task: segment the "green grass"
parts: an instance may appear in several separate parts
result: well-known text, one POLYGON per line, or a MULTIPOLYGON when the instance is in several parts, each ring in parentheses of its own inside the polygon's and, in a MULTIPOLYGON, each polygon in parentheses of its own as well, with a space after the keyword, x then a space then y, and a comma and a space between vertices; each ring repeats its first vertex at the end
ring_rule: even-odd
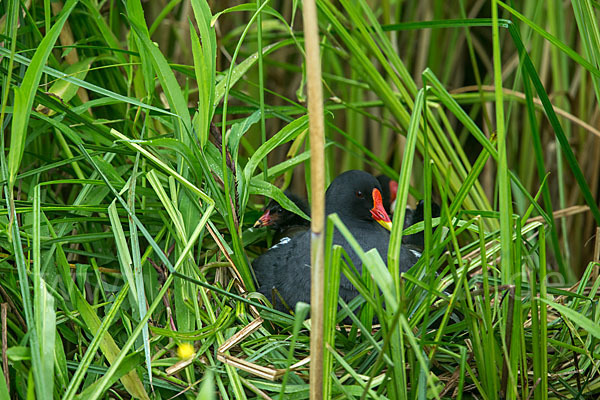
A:
MULTIPOLYGON (((292 316, 274 311, 256 291, 251 264, 272 239, 266 231, 250 229, 269 197, 298 212, 282 191, 310 192, 311 180, 301 1, 208 2, 204 0, 147 2, 5 2, 0 3, 0 108, 2 208, 0 212, 0 318, 3 372, 0 387, 2 398, 172 398, 309 398, 308 363, 311 327, 304 304, 292 316), (245 327, 260 316, 265 322, 232 343, 245 327), (195 349, 191 361, 178 356, 187 343, 195 349)), ((343 249, 329 245, 334 226, 355 243, 337 216, 329 216, 326 230, 323 373, 325 398, 431 399, 436 398, 520 399, 596 399, 600 393, 599 260, 594 260, 594 232, 599 224, 600 138, 590 127, 597 127, 600 73, 597 1, 548 2, 439 2, 318 0, 325 122, 325 174, 328 183, 342 171, 355 167, 389 175, 401 183, 387 261, 374 252, 355 249, 363 261, 363 275, 348 263, 343 249), (403 235, 425 229, 425 255, 407 274, 397 275, 397 260, 403 235), (402 232, 403 209, 424 198, 428 217, 432 201, 441 205, 442 215, 402 232), (343 272, 363 296, 347 304, 338 301, 337 290, 343 272), (574 206, 587 206, 557 219, 552 213, 574 206), (353 324, 346 329, 338 327, 348 316, 353 324)))

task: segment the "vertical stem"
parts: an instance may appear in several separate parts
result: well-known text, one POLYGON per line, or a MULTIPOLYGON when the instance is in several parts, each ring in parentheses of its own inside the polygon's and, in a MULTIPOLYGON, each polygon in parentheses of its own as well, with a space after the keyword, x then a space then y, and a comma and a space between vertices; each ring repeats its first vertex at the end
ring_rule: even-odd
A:
POLYGON ((506 141, 506 133, 504 117, 503 97, 501 67, 501 60, 498 17, 497 0, 492 0, 492 23, 493 53, 496 118, 496 122, 498 154, 497 178, 499 194, 501 250, 501 274, 502 284, 510 284, 512 272, 511 244, 512 240, 512 214, 510 184, 508 173, 508 167, 506 141))
MULTIPOLYGON (((225 92, 223 99, 221 148, 223 183, 227 210, 226 215, 226 221, 228 228, 231 233, 234 254, 236 258, 242 265, 246 263, 245 254, 241 240, 241 231, 238 219, 237 219, 235 203, 235 194, 237 190, 234 183, 233 197, 230 188, 230 176, 229 169, 227 165, 227 119, 228 99, 235 62, 239 53, 242 44, 250 28, 262 10, 269 2, 264 2, 258 7, 256 11, 249 21, 242 33, 232 57, 231 64, 228 70, 226 80, 225 92)), ((252 278, 248 276, 248 278, 244 278, 244 283, 250 290, 254 289, 252 278)))
MULTIPOLYGON (((596 236, 593 256, 592 262, 600 263, 600 227, 596 227, 596 236)), ((599 267, 597 264, 592 271, 591 280, 593 281, 597 280, 599 273, 599 267)))
MULTIPOLYGON (((260 11, 258 11, 257 20, 257 45, 258 49, 257 53, 258 57, 258 67, 259 89, 260 122, 261 136, 261 145, 266 142, 266 128, 265 121, 264 84, 263 53, 262 36, 262 16, 260 11)), ((265 157, 262 162, 263 178, 266 182, 268 180, 268 176, 267 172, 268 168, 268 164, 267 157, 265 157)), ((262 6, 263 0, 257 0, 257 10, 262 6)))
POLYGON ((323 367, 323 303, 324 281, 324 238, 323 234, 325 218, 324 131, 320 52, 317 15, 315 0, 303 0, 303 14, 305 41, 309 122, 311 161, 311 228, 312 232, 311 241, 311 322, 310 349, 311 358, 310 369, 310 400, 322 399, 323 381, 322 371, 323 367))
MULTIPOLYGON (((545 302, 540 308, 540 337, 541 358, 540 363, 541 367, 540 376, 542 380, 539 386, 542 394, 548 393, 548 363, 547 340, 547 326, 548 322, 547 317, 547 305, 545 302)), ((543 226, 539 229, 539 245, 540 249, 539 274, 540 288, 539 299, 547 299, 547 274, 546 253, 545 230, 543 226)))
MULTIPOLYGON (((501 282, 505 285, 513 285, 515 273, 513 269, 512 255, 513 251, 512 234, 513 228, 511 191, 508 168, 505 121, 503 98, 501 56, 498 15, 498 0, 491 0, 492 19, 493 58, 494 76, 497 141, 498 150, 497 173, 500 219, 501 259, 501 282)), ((517 364, 514 357, 511 357, 510 350, 513 346, 512 328, 513 306, 512 297, 507 305, 503 305, 502 312, 504 322, 503 327, 510 336, 506 335, 506 355, 502 378, 501 389, 509 400, 515 398, 515 391, 506 392, 507 388, 511 388, 516 384, 515 380, 517 364)))
POLYGON ((7 337, 7 321, 8 303, 1 303, 1 312, 0 316, 1 326, 2 350, 2 361, 4 378, 6 383, 7 390, 10 396, 10 374, 8 364, 8 360, 7 355, 5 350, 8 346, 7 337))

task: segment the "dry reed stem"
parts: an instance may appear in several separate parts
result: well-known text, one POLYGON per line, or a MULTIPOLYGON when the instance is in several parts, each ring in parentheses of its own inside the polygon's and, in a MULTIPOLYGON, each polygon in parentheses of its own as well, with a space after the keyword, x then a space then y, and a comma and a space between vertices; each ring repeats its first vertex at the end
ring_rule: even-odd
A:
POLYGON ((223 353, 229 350, 234 346, 240 342, 254 332, 262 325, 263 319, 259 317, 246 326, 227 340, 219 347, 218 352, 223 353))
MULTIPOLYGON (((563 218, 575 215, 581 213, 589 211, 589 206, 585 205, 578 205, 565 208, 566 209, 557 210, 553 212, 553 218, 556 219, 563 218)), ((480 255, 481 250, 482 249, 478 248, 463 256, 463 260, 467 261, 477 259, 480 255)), ((523 226, 522 229, 526 229, 525 228, 528 224, 536 222, 545 222, 542 216, 535 217, 529 218, 523 226)), ((488 250, 494 245, 498 243, 497 238, 494 238, 485 243, 486 250, 488 250)), ((470 273, 471 276, 476 274, 481 273, 481 268, 478 268, 470 273)), ((534 233, 533 236, 537 236, 537 233, 534 233)))
MULTIPOLYGON (((562 218, 575 215, 581 213, 589 211, 589 206, 585 205, 576 205, 559 210, 553 211, 553 218, 556 219, 562 218)), ((542 222, 545 220, 540 216, 527 219, 527 223, 536 222, 542 222)))
MULTIPOLYGON (((578 118, 574 115, 564 110, 553 105, 553 110, 559 115, 567 119, 600 138, 600 131, 584 121, 578 118)), ((496 87, 489 85, 483 85, 480 87, 475 85, 462 87, 449 92, 452 94, 458 94, 477 91, 481 90, 489 92, 493 92, 496 87)), ((508 95, 521 99, 526 99, 525 94, 523 93, 505 88, 503 88, 503 92, 508 95)), ((542 108, 542 102, 537 98, 533 98, 533 102, 538 108, 542 108)))
POLYGON ((171 366, 165 369, 165 372, 167 376, 171 376, 179 372, 187 367, 193 363, 195 357, 191 357, 186 359, 178 361, 178 362, 171 366))
POLYGON ((311 231, 311 314, 310 353, 311 357, 310 370, 310 390, 309 394, 311 400, 321 399, 323 395, 323 345, 324 329, 323 322, 324 284, 324 238, 323 234, 325 222, 324 128, 322 83, 321 76, 320 48, 316 5, 314 0, 303 0, 303 20, 304 24, 307 82, 310 144, 311 162, 311 231))
MULTIPOLYGON (((247 325, 241 330, 235 334, 221 345, 217 351, 217 359, 221 362, 259 377, 272 381, 280 379, 285 373, 287 369, 278 369, 266 366, 262 366, 239 357, 233 356, 225 353, 240 343, 261 327, 264 320, 259 317, 247 325)), ((294 371, 299 369, 310 361, 310 357, 307 357, 290 366, 289 370, 294 371)))

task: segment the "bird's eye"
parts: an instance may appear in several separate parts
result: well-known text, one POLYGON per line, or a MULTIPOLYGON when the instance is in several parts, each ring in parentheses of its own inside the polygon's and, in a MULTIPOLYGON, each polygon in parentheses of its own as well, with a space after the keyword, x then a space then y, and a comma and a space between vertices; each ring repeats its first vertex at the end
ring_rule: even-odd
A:
POLYGON ((276 211, 276 212, 281 213, 283 212, 283 208, 282 207, 278 207, 276 211))
POLYGON ((364 198, 364 195, 362 191, 358 190, 355 193, 355 194, 357 198, 362 198, 360 199, 364 198))

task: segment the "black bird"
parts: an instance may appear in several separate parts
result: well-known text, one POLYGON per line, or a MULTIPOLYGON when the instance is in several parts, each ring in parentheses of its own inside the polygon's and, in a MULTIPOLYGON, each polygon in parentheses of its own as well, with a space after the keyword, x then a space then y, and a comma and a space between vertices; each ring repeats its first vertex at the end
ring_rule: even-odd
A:
MULTIPOLYGON (((254 225, 255 228, 262 227, 267 227, 271 229, 275 232, 274 239, 276 243, 285 237, 290 238, 306 231, 310 228, 310 221, 309 221, 294 213, 285 209, 276 201, 272 199, 263 210, 263 213, 254 225)), ((306 201, 300 197, 287 190, 283 193, 302 211, 310 217, 310 210, 306 201)))
MULTIPOLYGON (((424 202, 422 199, 417 205, 417 206, 413 211, 407 207, 404 224, 404 229, 424 220, 424 202)), ((422 251, 424 247, 424 231, 423 231, 410 235, 403 235, 403 243, 412 245, 422 251)), ((431 210, 432 214, 432 218, 436 218, 440 216, 440 208, 438 204, 432 202, 431 210)))
MULTIPOLYGON (((385 175, 380 175, 376 177, 382 187, 382 198, 384 207, 389 215, 394 212, 396 197, 397 199, 398 182, 394 181, 385 175)), ((403 229, 405 229, 415 224, 424 220, 424 202, 422 199, 414 210, 407 206, 406 208, 403 229)), ((410 235, 403 235, 403 243, 413 245, 415 249, 417 249, 422 252, 424 245, 424 232, 423 231, 410 235)), ((440 217, 440 207, 436 203, 432 203, 432 218, 440 217)))
MULTIPOLYGON (((390 233, 383 226, 392 224, 382 204, 380 183, 371 175, 363 171, 353 170, 339 175, 331 184, 326 193, 326 214, 337 213, 364 251, 376 248, 384 261, 387 257, 390 233)), ((282 241, 254 261, 253 266, 259 285, 259 291, 269 299, 273 299, 275 308, 284 312, 285 308, 276 295, 272 296, 275 288, 289 307, 293 309, 298 301, 310 303, 311 274, 310 269, 310 242, 311 232, 308 231, 287 241, 282 241)), ((362 272, 362 264, 359 257, 352 249, 341 233, 335 229, 333 243, 344 248, 358 271, 362 272)), ((400 258, 400 271, 405 272, 416 263, 420 254, 408 248, 410 246, 402 246, 400 258)), ((343 274, 341 278, 339 294, 347 303, 359 293, 343 274)))

